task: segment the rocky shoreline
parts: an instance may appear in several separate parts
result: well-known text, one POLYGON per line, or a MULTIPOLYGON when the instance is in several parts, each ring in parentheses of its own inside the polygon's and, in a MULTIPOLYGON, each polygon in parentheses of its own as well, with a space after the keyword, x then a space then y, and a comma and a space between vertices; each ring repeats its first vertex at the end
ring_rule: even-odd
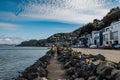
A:
POLYGON ((66 75, 68 80, 120 80, 120 62, 118 63, 113 62, 109 61, 108 62, 104 56, 100 54, 96 55, 88 54, 90 55, 83 54, 80 52, 76 52, 72 50, 63 50, 62 49, 61 54, 58 59, 63 65, 63 67, 66 71, 66 75))
MULTIPOLYGON (((65 71, 65 73, 66 79, 63 80, 120 80, 120 62, 118 63, 113 62, 109 61, 108 62, 104 56, 100 54, 96 55, 88 54, 90 55, 83 54, 80 52, 76 52, 69 48, 60 48, 58 58, 57 56, 57 60, 62 64, 62 69, 66 70, 65 71)), ((50 63, 50 59, 52 59, 53 55, 52 57, 52 52, 51 50, 47 52, 46 55, 45 55, 35 62, 32 66, 28 67, 25 71, 21 73, 21 77, 20 75, 16 80, 50 80, 47 77, 49 73, 47 69, 47 67, 50 63)), ((57 80, 62 80, 60 79, 59 79, 57 80)))
POLYGON ((51 54, 49 50, 44 56, 39 59, 31 66, 26 69, 25 70, 25 71, 21 73, 21 77, 20 75, 17 79, 14 80, 47 80, 47 78, 48 72, 46 68, 47 68, 47 64, 48 65, 51 58, 51 54))

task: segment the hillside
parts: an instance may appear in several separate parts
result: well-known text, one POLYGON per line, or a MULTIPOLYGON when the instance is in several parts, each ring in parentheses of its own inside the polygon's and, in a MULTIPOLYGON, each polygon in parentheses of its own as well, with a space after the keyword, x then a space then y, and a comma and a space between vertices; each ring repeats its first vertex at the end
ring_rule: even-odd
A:
POLYGON ((95 19, 94 18, 93 23, 89 23, 78 29, 77 29, 74 31, 72 32, 80 35, 83 34, 85 34, 85 32, 90 33, 94 30, 99 30, 108 26, 112 23, 112 22, 117 21, 120 19, 120 8, 118 7, 116 8, 114 8, 109 11, 111 12, 107 12, 109 13, 105 16, 104 16, 102 20, 95 19))
POLYGON ((109 13, 105 16, 104 16, 102 20, 94 19, 92 23, 89 23, 83 26, 78 29, 77 29, 70 33, 58 33, 53 35, 46 39, 39 40, 35 40, 25 41, 23 42, 19 45, 17 46, 50 46, 51 44, 59 42, 59 44, 69 44, 71 45, 76 44, 78 39, 77 38, 81 35, 86 33, 88 34, 95 30, 99 30, 108 26, 113 22, 118 21, 120 18, 120 8, 118 7, 114 8, 112 8, 109 13))

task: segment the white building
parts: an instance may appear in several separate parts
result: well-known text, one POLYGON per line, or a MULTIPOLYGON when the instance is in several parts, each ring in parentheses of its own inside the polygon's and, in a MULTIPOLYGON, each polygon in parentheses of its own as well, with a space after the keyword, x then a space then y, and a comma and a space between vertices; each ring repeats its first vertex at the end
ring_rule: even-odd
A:
POLYGON ((102 45, 102 32, 100 31, 92 31, 92 44, 99 46, 98 47, 102 45))
POLYGON ((92 43, 92 36, 93 35, 89 34, 87 36, 87 44, 89 47, 92 43))
POLYGON ((83 34, 85 35, 81 35, 79 38, 78 45, 81 46, 85 46, 85 44, 88 46, 90 46, 92 42, 92 38, 91 34, 86 34, 88 35, 83 34))
POLYGON ((110 37, 111 39, 110 33, 111 35, 111 31, 110 27, 107 27, 103 29, 103 44, 112 44, 111 41, 111 40, 110 37))
POLYGON ((103 44, 110 44, 111 45, 116 44, 120 44, 120 21, 116 21, 118 22, 114 22, 108 27, 104 28, 103 33, 103 44))

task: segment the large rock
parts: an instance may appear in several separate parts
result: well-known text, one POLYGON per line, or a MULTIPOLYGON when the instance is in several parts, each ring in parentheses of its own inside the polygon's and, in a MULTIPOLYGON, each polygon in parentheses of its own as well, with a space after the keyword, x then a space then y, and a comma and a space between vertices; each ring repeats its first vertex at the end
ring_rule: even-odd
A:
POLYGON ((39 76, 42 77, 47 77, 48 73, 49 72, 45 69, 41 67, 39 67, 38 70, 39 76))
POLYGON ((114 70, 114 68, 118 66, 114 63, 109 61, 104 61, 100 63, 97 68, 97 74, 98 74, 104 77, 111 74, 113 68, 114 70))
POLYGON ((100 60, 105 61, 105 59, 106 59, 103 55, 99 54, 95 56, 94 55, 95 60, 100 60))
POLYGON ((117 66, 117 67, 120 71, 120 61, 117 66))
POLYGON ((113 69, 111 73, 110 78, 112 80, 120 80, 120 70, 114 69, 113 69))

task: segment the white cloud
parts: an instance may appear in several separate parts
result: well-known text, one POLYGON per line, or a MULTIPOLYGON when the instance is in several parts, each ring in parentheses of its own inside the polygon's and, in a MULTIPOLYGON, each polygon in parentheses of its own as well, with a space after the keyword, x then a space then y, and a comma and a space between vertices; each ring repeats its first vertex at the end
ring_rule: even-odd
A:
MULTIPOLYGON (((19 16, 21 17, 25 17, 29 19, 36 20, 49 20, 65 22, 78 23, 87 23, 92 21, 92 20, 97 18, 98 19, 102 19, 102 17, 106 15, 109 10, 109 9, 113 7, 113 6, 116 7, 117 5, 116 6, 112 0, 106 0, 108 1, 104 0, 39 0, 29 1, 31 0, 27 1, 29 2, 28 4, 24 6, 24 10, 23 11, 19 16), (112 6, 109 5, 113 4, 112 5, 112 6)), ((118 0, 114 0, 118 2, 120 1, 118 0)))
POLYGON ((19 44, 23 41, 25 41, 23 39, 16 37, 10 37, 4 36, 6 37, 0 37, 0 44, 19 44))
POLYGON ((0 28, 10 30, 16 30, 19 26, 15 24, 8 23, 0 22, 0 28))
MULTIPOLYGON (((16 12, 17 16, 14 15, 10 13, 8 14, 4 14, 11 17, 8 17, 9 20, 11 20, 26 21, 45 20, 58 21, 68 23, 77 23, 84 24, 90 22, 94 19, 102 19, 107 13, 111 8, 118 6, 120 6, 119 3, 120 5, 120 0, 113 0, 115 1, 111 0, 25 0, 18 6, 18 10, 16 12)), ((2 14, 1 12, 0 14, 2 14)))

